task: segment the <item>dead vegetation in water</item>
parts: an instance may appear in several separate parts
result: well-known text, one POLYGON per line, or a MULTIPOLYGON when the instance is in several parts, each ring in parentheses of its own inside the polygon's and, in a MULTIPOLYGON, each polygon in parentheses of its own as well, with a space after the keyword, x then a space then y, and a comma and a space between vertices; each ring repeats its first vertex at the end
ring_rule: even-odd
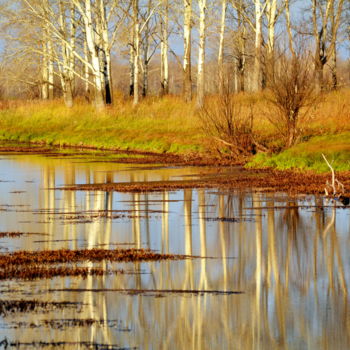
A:
POLYGON ((83 305, 81 302, 70 302, 66 301, 58 302, 49 302, 34 300, 0 300, 0 315, 4 317, 16 313, 41 312, 45 311, 49 311, 66 308, 77 308, 83 305))
POLYGON ((253 222, 256 221, 252 218, 247 218, 241 217, 237 218, 233 217, 209 217, 205 218, 206 221, 217 222, 237 223, 244 222, 253 222))
POLYGON ((189 258, 191 256, 182 255, 160 254, 148 249, 116 249, 112 250, 100 249, 93 249, 72 250, 66 249, 55 250, 35 251, 21 251, 5 254, 0 254, 0 265, 2 269, 7 268, 12 265, 16 266, 34 264, 58 264, 84 262, 99 262, 103 261, 118 262, 134 262, 149 261, 172 260, 177 260, 189 258))
MULTIPOLYGON (((324 185, 328 177, 327 174, 319 174, 312 172, 282 171, 267 169, 252 170, 246 169, 235 169, 231 173, 227 172, 223 174, 204 174, 199 178, 195 180, 165 181, 136 182, 122 183, 88 184, 69 185, 55 189, 70 191, 95 191, 140 193, 169 191, 183 189, 218 188, 221 190, 241 190, 252 189, 259 192, 274 192, 278 191, 290 194, 320 194, 324 193, 324 185)), ((344 172, 338 175, 340 181, 343 183, 346 189, 350 189, 350 172, 344 172)))
POLYGON ((133 330, 129 327, 125 327, 120 320, 115 320, 93 319, 92 318, 86 319, 81 319, 76 318, 72 319, 51 319, 43 320, 36 322, 14 322, 9 324, 6 328, 14 329, 23 328, 42 328, 42 327, 60 330, 63 330, 69 328, 76 328, 96 326, 101 327, 105 327, 112 328, 120 332, 130 332, 133 330))
POLYGON ((111 250, 94 248, 94 249, 71 250, 65 249, 57 250, 35 251, 22 251, 0 254, 0 280, 6 280, 19 279, 23 280, 46 279, 56 277, 77 277, 86 278, 89 276, 103 276, 113 274, 128 274, 133 273, 137 274, 140 272, 127 272, 121 269, 113 270, 106 270, 98 268, 70 266, 66 266, 65 264, 81 263, 86 262, 99 262, 103 261, 116 262, 134 262, 149 261, 176 260, 189 258, 189 256, 164 254, 156 253, 150 250, 144 249, 115 249, 111 250), (62 264, 62 266, 46 266, 51 264, 62 264))
POLYGON ((22 236, 35 235, 48 235, 44 233, 39 233, 25 232, 13 231, 9 231, 7 232, 0 232, 0 238, 18 238, 22 236))
POLYGON ((74 293, 91 292, 96 293, 117 292, 122 293, 133 296, 136 295, 147 296, 151 296, 162 297, 166 295, 192 295, 203 296, 208 294, 211 295, 237 295, 244 294, 244 292, 239 290, 230 290, 226 291, 222 290, 217 290, 183 289, 126 289, 118 288, 108 289, 104 288, 98 289, 62 288, 64 289, 50 289, 49 292, 67 292, 74 293))
POLYGON ((85 341, 70 342, 66 341, 50 342, 39 341, 27 342, 23 342, 17 341, 15 342, 7 340, 7 338, 5 338, 0 342, 0 346, 4 346, 5 349, 9 347, 11 348, 13 347, 17 349, 27 349, 32 348, 36 349, 41 348, 47 348, 51 349, 55 348, 68 349, 73 349, 73 350, 77 349, 98 350, 138 350, 134 347, 132 348, 120 347, 119 345, 100 343, 85 341))
POLYGON ((4 280, 19 279, 23 280, 46 279, 50 279, 56 277, 81 277, 84 279, 90 276, 102 276, 112 274, 124 274, 124 270, 107 271, 102 269, 97 268, 77 267, 68 267, 64 266, 56 267, 47 267, 35 265, 28 266, 11 266, 0 270, 0 280, 4 280))

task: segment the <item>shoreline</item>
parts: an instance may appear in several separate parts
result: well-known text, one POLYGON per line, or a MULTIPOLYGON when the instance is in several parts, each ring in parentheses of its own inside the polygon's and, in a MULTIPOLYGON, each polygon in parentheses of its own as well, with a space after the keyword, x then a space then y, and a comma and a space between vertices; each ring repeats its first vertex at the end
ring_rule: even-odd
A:
MULTIPOLYGON (((282 192, 292 195, 322 195, 327 182, 331 180, 331 173, 318 173, 307 170, 278 170, 270 168, 260 169, 246 168, 238 164, 229 163, 219 164, 213 160, 193 158, 184 159, 180 155, 158 154, 150 152, 145 152, 114 150, 64 146, 59 148, 41 143, 19 143, 11 141, 4 145, 0 143, 0 154, 6 155, 11 154, 21 154, 42 155, 48 157, 62 157, 87 156, 86 161, 128 164, 147 164, 184 167, 189 166, 200 166, 202 170, 197 179, 144 182, 97 184, 84 184, 59 187, 54 189, 69 191, 110 191, 135 193, 142 192, 159 192, 186 189, 201 189, 238 190, 244 191, 248 189, 254 192, 282 192)), ((345 186, 344 196, 350 196, 350 171, 337 172, 337 177, 345 186)))

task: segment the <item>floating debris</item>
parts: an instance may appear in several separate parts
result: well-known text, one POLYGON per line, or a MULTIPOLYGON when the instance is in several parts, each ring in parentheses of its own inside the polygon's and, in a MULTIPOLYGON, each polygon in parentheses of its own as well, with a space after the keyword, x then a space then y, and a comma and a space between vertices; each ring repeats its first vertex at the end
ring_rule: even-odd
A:
POLYGON ((0 238, 17 238, 26 235, 49 235, 45 233, 40 233, 22 232, 14 231, 10 231, 8 232, 0 232, 0 238))
POLYGON ((102 269, 95 268, 73 267, 48 267, 50 268, 34 265, 27 267, 15 267, 11 266, 10 268, 0 269, 0 280, 22 279, 25 280, 44 279, 56 277, 81 277, 84 279, 90 276, 103 276, 109 274, 123 274, 124 270, 107 271, 102 269))
POLYGON ((101 249, 94 248, 96 249, 71 250, 67 249, 38 251, 21 251, 5 254, 0 254, 0 265, 3 269, 11 265, 45 264, 70 263, 86 261, 95 262, 99 262, 105 260, 119 262, 148 261, 171 260, 177 260, 191 258, 191 256, 182 255, 160 254, 148 249, 135 249, 131 248, 127 249, 115 249, 111 250, 101 249))
POLYGON ((209 217, 204 219, 207 221, 222 222, 229 222, 233 223, 242 222, 251 222, 255 220, 252 218, 244 218, 224 217, 209 217))
MULTIPOLYGON (((327 178, 326 174, 318 174, 311 172, 301 172, 285 170, 283 171, 268 169, 261 169, 255 170, 240 168, 226 173, 222 176, 215 174, 208 173, 203 175, 197 179, 193 180, 136 182, 120 183, 81 184, 73 185, 68 185, 56 188, 57 190, 78 191, 109 191, 137 193, 140 192, 159 192, 183 189, 207 188, 218 188, 222 190, 246 189, 249 188, 259 192, 273 192, 278 191, 290 194, 320 194, 324 193, 324 184, 327 178)), ((344 172, 338 176, 346 188, 350 188, 350 172, 344 172)), ((349 197, 350 193, 344 194, 344 196, 349 197)))
POLYGON ((118 292, 125 293, 129 295, 136 295, 155 296, 159 297, 164 295, 162 294, 180 294, 203 295, 207 294, 218 295, 235 295, 244 294, 244 292, 242 291, 228 290, 230 291, 218 290, 199 290, 177 289, 104 289, 106 288, 98 289, 81 289, 66 288, 62 289, 49 289, 49 292, 73 292, 77 293, 88 292, 100 293, 111 292, 118 292))
POLYGON ((120 332, 130 332, 133 330, 129 327, 125 327, 122 321, 118 320, 91 319, 55 319, 43 320, 35 322, 23 322, 25 321, 9 323, 6 328, 10 329, 27 328, 37 328, 46 327, 54 329, 61 329, 76 327, 76 328, 83 327, 89 327, 93 326, 106 327, 112 328, 120 332))
POLYGON ((74 308, 79 307, 84 304, 80 302, 70 302, 66 301, 58 302, 47 302, 35 300, 0 300, 0 316, 6 316, 10 314, 17 313, 24 313, 42 311, 50 311, 55 309, 70 308, 74 308))
POLYGON ((10 341, 6 338, 0 342, 0 346, 4 346, 5 348, 10 347, 15 347, 16 349, 25 348, 23 349, 34 348, 51 348, 49 349, 55 348, 72 349, 105 350, 135 350, 138 348, 121 347, 117 345, 81 341, 77 342, 68 342, 64 341, 56 342, 45 342, 41 341, 25 342, 14 342, 10 341))

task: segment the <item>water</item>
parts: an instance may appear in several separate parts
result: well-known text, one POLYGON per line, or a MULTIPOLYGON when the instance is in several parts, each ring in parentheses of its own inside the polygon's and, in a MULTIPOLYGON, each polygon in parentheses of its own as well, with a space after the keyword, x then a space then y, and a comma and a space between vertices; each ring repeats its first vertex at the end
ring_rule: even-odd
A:
POLYGON ((322 198, 311 196, 289 198, 283 194, 258 194, 248 189, 244 192, 222 192, 218 190, 181 190, 162 193, 142 194, 90 191, 63 191, 55 188, 65 184, 146 181, 188 178, 197 178, 204 169, 151 167, 89 161, 83 158, 46 157, 38 155, 2 155, 0 162, 0 231, 15 231, 46 234, 0 239, 0 251, 4 253, 21 250, 105 248, 148 248, 164 253, 184 254, 205 257, 190 260, 124 264, 114 263, 80 264, 112 270, 123 268, 128 273, 95 277, 60 277, 30 281, 6 280, 0 284, 1 300, 67 301, 81 303, 72 307, 4 314, 0 317, 0 339, 20 348, 106 349, 128 348, 147 349, 350 349, 350 320, 348 288, 350 280, 349 239, 349 208, 336 208, 322 198), (106 210, 116 218, 103 217, 106 210))

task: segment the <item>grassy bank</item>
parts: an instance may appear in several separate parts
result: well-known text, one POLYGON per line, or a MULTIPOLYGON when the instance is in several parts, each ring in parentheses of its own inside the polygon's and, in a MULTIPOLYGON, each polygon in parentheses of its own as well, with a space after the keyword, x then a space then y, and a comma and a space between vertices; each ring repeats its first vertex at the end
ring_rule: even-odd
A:
POLYGON ((269 155, 261 153, 256 155, 246 166, 254 168, 269 167, 276 168, 280 170, 292 169, 313 170, 320 172, 329 172, 329 168, 322 157, 322 153, 325 155, 332 165, 333 168, 338 171, 343 171, 350 170, 350 131, 338 134, 332 134, 321 136, 312 137, 307 142, 303 142, 293 147, 278 154, 269 155))
MULTIPOLYGON (((194 105, 184 103, 181 98, 171 96, 162 99, 150 98, 143 101, 137 108, 133 108, 131 101, 117 99, 114 105, 102 112, 96 112, 94 108, 85 102, 78 101, 72 109, 67 109, 61 101, 42 102, 38 101, 5 103, 0 110, 0 140, 9 140, 44 143, 52 145, 65 145, 128 150, 150 151, 160 153, 164 152, 182 154, 195 153, 205 155, 214 154, 220 145, 205 135, 201 127, 201 122, 194 105)), ((300 126, 303 131, 302 141, 295 146, 278 154, 257 154, 247 165, 253 167, 274 167, 280 169, 300 168, 321 171, 329 171, 321 156, 323 152, 338 170, 350 170, 350 90, 342 90, 325 95, 321 103, 311 110, 306 122, 300 126)), ((271 112, 270 107, 261 95, 247 95, 239 97, 245 106, 253 106, 254 114, 254 128, 257 135, 272 145, 277 145, 281 136, 268 121, 268 116, 271 112)))
POLYGON ((37 101, 17 104, 0 110, 0 139, 30 142, 40 142, 52 145, 60 145, 83 146, 114 149, 180 153, 203 152, 206 144, 205 137, 198 126, 193 106, 182 103, 180 99, 170 97, 161 100, 157 99, 149 99, 145 101, 137 108, 133 108, 130 101, 117 101, 115 105, 102 112, 98 112, 91 106, 86 103, 79 102, 71 109, 67 109, 61 101, 45 102, 37 101))

